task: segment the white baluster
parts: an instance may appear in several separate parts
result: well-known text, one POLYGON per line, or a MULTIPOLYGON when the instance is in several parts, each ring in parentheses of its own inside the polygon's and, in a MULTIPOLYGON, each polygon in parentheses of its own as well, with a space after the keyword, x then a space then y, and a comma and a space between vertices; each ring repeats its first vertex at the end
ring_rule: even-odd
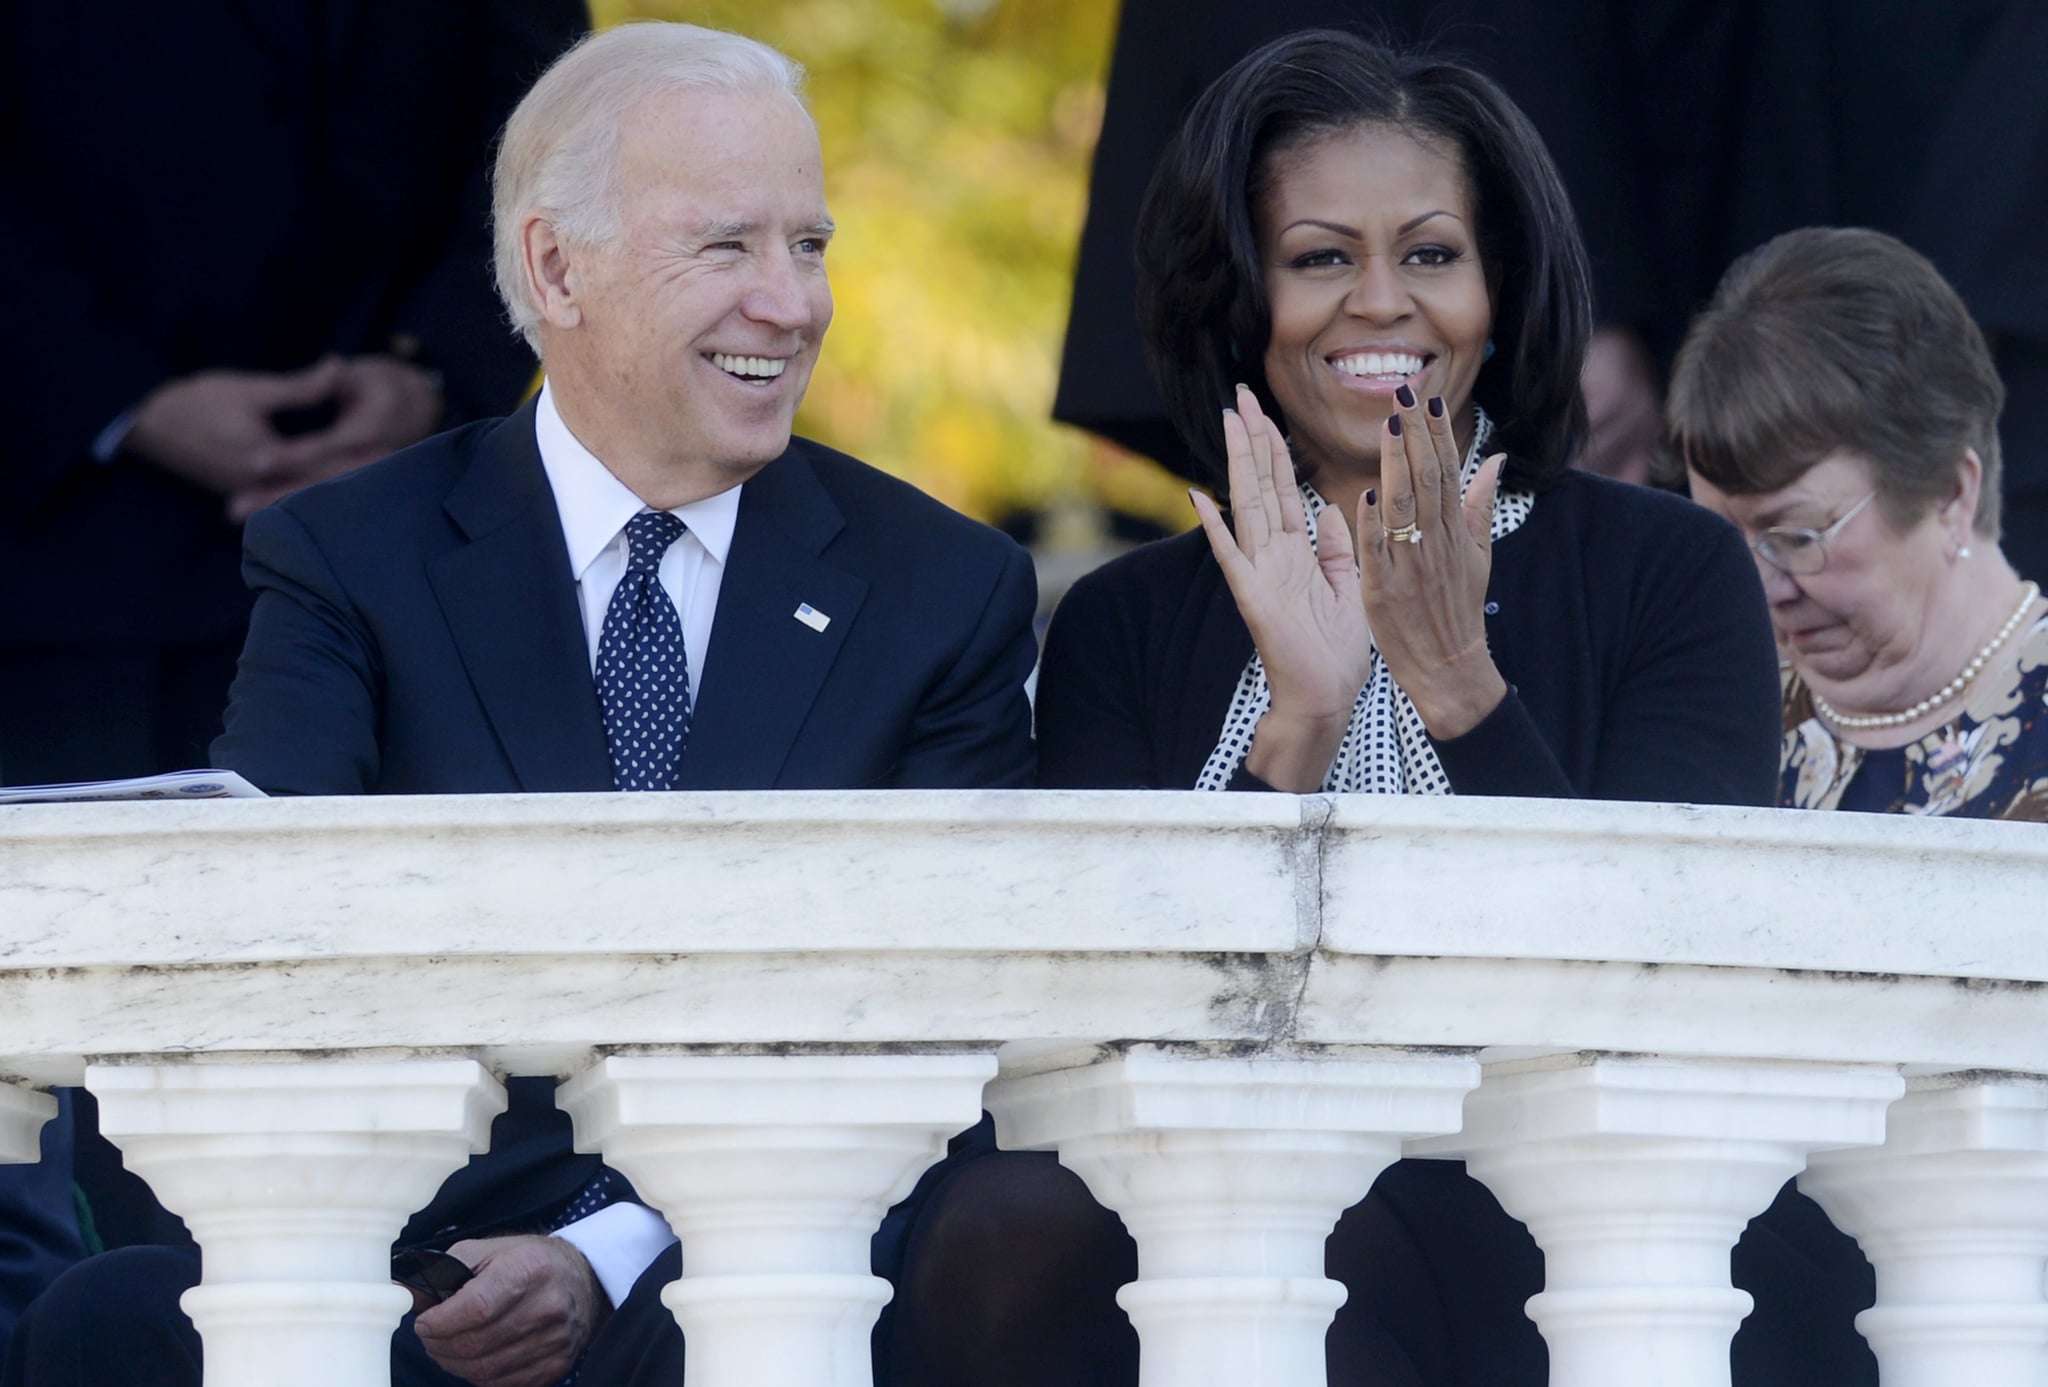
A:
POLYGON ((506 1104, 502 1086, 477 1063, 465 1059, 309 1060, 88 1066, 85 1082, 98 1099, 102 1131, 122 1149, 124 1165, 146 1180, 165 1206, 183 1217, 202 1250, 203 1278, 181 1301, 203 1338, 205 1387, 357 1387, 389 1381, 389 1337, 412 1300, 388 1279, 390 1246, 410 1214, 428 1201, 446 1177, 487 1144, 491 1120, 506 1104))
POLYGON ((869 1242, 887 1210, 945 1150, 947 1139, 977 1121, 983 1085, 996 1069, 989 1053, 609 1056, 561 1086, 556 1102, 573 1117, 579 1149, 601 1151, 667 1219, 682 1241, 683 1275, 661 1293, 687 1337, 684 1387, 866 1387, 871 1381, 870 1333, 892 1289, 870 1271, 869 1242))
POLYGON ((32 1163, 40 1159, 40 1133, 44 1125, 57 1111, 56 1100, 49 1094, 7 1083, 0 1083, 0 1163, 32 1163))
POLYGON ((1841 1228, 1855 1235, 1876 1269, 1877 1302, 1856 1321, 1879 1358, 1884 1387, 2048 1387, 2048 1080, 2032 1076, 1957 1074, 1915 1079, 1890 1112, 1883 1147, 1816 1156, 1799 1184, 1841 1228))
POLYGON ((1546 1287, 1526 1307, 1549 1345, 1551 1387, 1729 1387, 1729 1344, 1752 1299, 1730 1284, 1730 1254, 1745 1226, 1804 1165, 1809 1150, 1881 1141, 1884 1108, 1904 1087, 1892 1068, 1567 1056, 1488 1066, 1483 1085, 1465 1101, 1465 1131, 1453 1139, 1421 1144, 1432 1154, 1459 1154, 1511 1214, 1525 1222, 1546 1257, 1546 1287))
POLYGON ((1327 1381, 1323 1339, 1346 1290, 1324 1276, 1324 1244, 1341 1211, 1364 1196, 1379 1172, 1399 1156, 1403 1137, 1456 1129, 1461 1098, 1478 1079, 1478 1065, 1467 1057, 1351 1049, 1248 1058, 1139 1045, 1119 1056, 1005 1076, 990 1088, 989 1103, 1005 1148, 1054 1148, 1103 1204, 1119 1212, 1138 1245, 1140 1275, 1117 1295, 1141 1338, 1140 1387, 1319 1387, 1327 1381))

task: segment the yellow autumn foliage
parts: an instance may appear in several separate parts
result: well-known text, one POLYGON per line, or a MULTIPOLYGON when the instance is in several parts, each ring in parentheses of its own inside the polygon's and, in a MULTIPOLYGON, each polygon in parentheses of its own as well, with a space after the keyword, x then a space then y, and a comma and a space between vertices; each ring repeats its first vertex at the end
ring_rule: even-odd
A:
POLYGON ((888 469, 964 511, 991 520, 1087 500, 1185 525, 1185 488, 1156 467, 1049 419, 1116 11, 1106 0, 593 0, 600 26, 638 18, 676 19, 747 33, 803 62, 825 152, 828 199, 839 228, 829 257, 837 312, 798 427, 802 432, 888 469))

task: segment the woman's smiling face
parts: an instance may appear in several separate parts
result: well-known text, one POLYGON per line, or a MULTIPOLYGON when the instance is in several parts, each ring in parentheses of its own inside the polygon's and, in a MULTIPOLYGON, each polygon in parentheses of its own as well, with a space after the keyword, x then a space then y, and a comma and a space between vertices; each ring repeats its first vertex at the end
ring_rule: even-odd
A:
POLYGON ((1482 263, 1470 182, 1453 145, 1386 125, 1368 123, 1270 153, 1254 215, 1272 325, 1263 363, 1269 389, 1283 413, 1294 450, 1319 469, 1377 472, 1383 423, 1395 409, 1394 392, 1405 382, 1419 398, 1442 396, 1462 439, 1469 437, 1471 396, 1491 328, 1492 306, 1482 263))

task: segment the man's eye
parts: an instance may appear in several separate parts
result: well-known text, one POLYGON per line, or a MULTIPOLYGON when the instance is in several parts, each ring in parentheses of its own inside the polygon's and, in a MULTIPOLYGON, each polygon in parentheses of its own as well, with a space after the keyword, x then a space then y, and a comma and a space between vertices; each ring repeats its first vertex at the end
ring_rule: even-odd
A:
POLYGON ((824 256, 828 242, 823 238, 805 238, 797 242, 795 248, 796 254, 814 257, 824 256))

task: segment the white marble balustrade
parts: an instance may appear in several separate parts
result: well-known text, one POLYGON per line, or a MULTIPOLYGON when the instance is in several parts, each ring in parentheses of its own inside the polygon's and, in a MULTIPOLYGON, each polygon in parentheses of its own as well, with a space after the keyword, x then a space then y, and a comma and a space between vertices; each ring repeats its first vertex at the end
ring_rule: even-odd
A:
POLYGON ((2029 826, 1539 801, 936 792, 427 798, 0 807, 0 1160, 32 1159, 51 1084, 87 1083, 127 1161, 190 1223, 205 1252, 205 1280, 185 1301, 205 1339, 208 1387, 367 1387, 384 1381, 384 1342, 406 1299, 384 1279, 386 1246, 409 1212, 485 1138, 507 1074, 557 1074, 580 1141, 624 1170, 683 1238, 685 1274, 663 1296, 691 1337, 689 1387, 865 1387, 866 1337, 889 1290, 865 1265, 873 1225, 983 1105, 1007 1146, 1055 1149, 1137 1238, 1140 1276, 1118 1296, 1140 1333, 1144 1387, 1306 1387, 1322 1381, 1322 1335, 1345 1290, 1322 1276, 1321 1243, 1339 1214, 1399 1155, 1462 1157, 1545 1249, 1548 1283, 1528 1308, 1549 1343, 1556 1387, 1722 1387, 1746 1296, 1728 1284, 1728 1249, 1793 1174, 1876 1264, 1880 1299, 1861 1321, 1889 1387, 2048 1387, 2048 836, 2029 826))

